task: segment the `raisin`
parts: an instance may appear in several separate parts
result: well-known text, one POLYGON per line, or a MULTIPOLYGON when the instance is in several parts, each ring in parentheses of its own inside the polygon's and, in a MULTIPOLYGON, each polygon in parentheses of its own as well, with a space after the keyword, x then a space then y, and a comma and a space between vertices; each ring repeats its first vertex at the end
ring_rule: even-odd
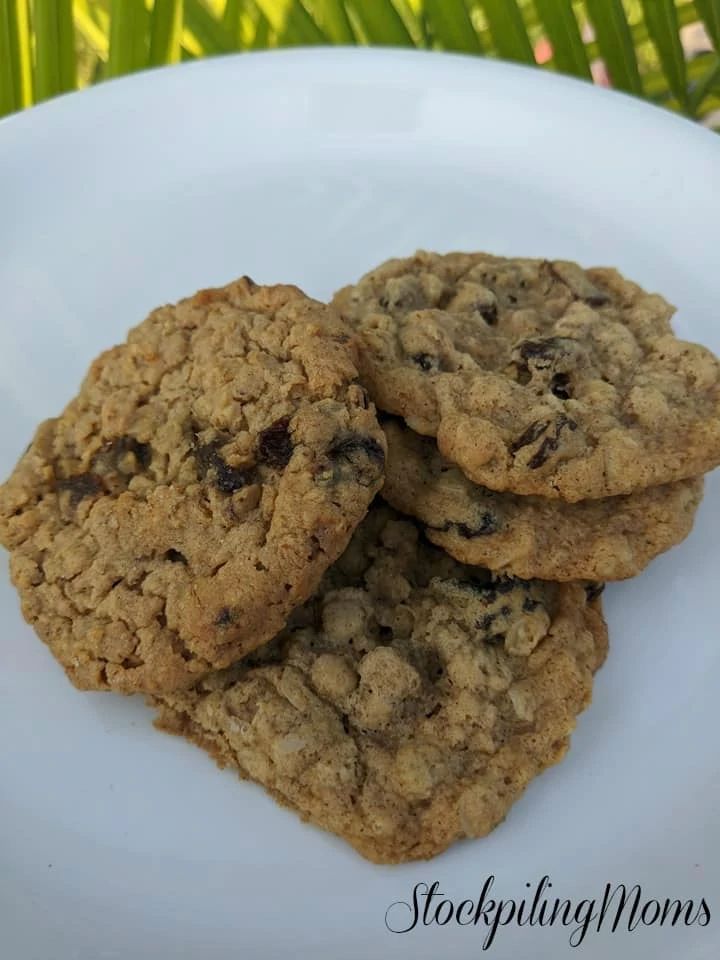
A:
POLYGON ((251 473, 247 469, 232 467, 218 457, 214 467, 214 484, 218 490, 224 493, 233 493, 247 485, 250 481, 251 473))
POLYGON ((484 511, 478 523, 472 525, 461 521, 447 521, 440 527, 431 528, 441 532, 446 532, 455 531, 457 534, 465 539, 472 539, 480 536, 491 535, 498 532, 500 528, 500 523, 495 515, 488 511, 484 511))
POLYGON ((413 355, 411 358, 413 362, 421 368, 424 372, 435 371, 439 370, 439 360, 426 353, 419 353, 413 355))
POLYGON ((259 460, 273 467, 280 469, 284 468, 290 460, 294 448, 289 430, 289 418, 285 417, 277 420, 259 434, 257 446, 259 460))
POLYGON ((493 326, 497 323, 498 315, 497 305, 494 303, 483 307, 479 307, 478 309, 481 316, 489 326, 493 326))
POLYGON ((355 434, 351 434, 336 439, 328 450, 328 457, 335 465, 335 480, 346 479, 347 470, 349 466, 351 473, 351 478, 360 485, 367 487, 371 486, 380 478, 385 462, 385 455, 382 447, 374 438, 355 434))
POLYGON ((235 619, 235 615, 231 609, 227 607, 223 607, 218 613, 214 621, 214 624, 219 627, 224 627, 233 623, 235 619))
POLYGON ((195 427, 191 427, 191 435, 197 475, 199 480, 210 480, 219 491, 225 493, 232 493, 254 481, 254 471, 250 468, 240 468, 229 466, 220 455, 218 451, 225 441, 219 439, 205 443, 200 443, 198 439, 198 432, 195 427))
POLYGON ((483 638, 485 643, 491 646, 497 646, 502 644, 505 639, 505 635, 502 633, 496 633, 483 638))
POLYGON ((553 395, 562 400, 569 400, 571 395, 569 388, 570 380, 569 375, 562 373, 558 373, 553 376, 550 385, 550 390, 553 394, 553 395))
POLYGON ((599 307, 605 305, 610 302, 610 297, 606 294, 598 290, 595 292, 584 298, 584 302, 593 307, 599 307))
POLYGON ((175 563, 181 563, 187 566, 187 558, 179 551, 173 548, 169 548, 165 553, 163 557, 167 561, 175 563))
POLYGON ((499 576, 493 582, 493 586, 499 595, 504 595, 509 593, 518 586, 519 582, 515 577, 509 576, 499 576))
POLYGON ((74 509, 84 498, 104 493, 105 491, 102 481, 98 476, 90 473, 84 473, 59 480, 56 485, 56 491, 61 492, 65 491, 70 493, 70 504, 74 509))
POLYGON ((520 343, 516 348, 521 358, 526 361, 535 360, 552 360, 559 354, 568 352, 568 347, 572 348, 574 342, 571 338, 555 337, 547 337, 549 338, 534 340, 527 340, 520 343))
POLYGON ((539 448, 527 464, 530 469, 537 469, 545 463, 552 454, 557 451, 559 445, 561 432, 567 426, 572 432, 577 428, 577 424, 572 420, 563 414, 557 418, 555 436, 551 436, 545 437, 539 448))
POLYGON ((533 443, 546 431, 550 424, 550 420, 538 420, 529 425, 521 435, 510 445, 510 452, 514 454, 524 447, 533 443))

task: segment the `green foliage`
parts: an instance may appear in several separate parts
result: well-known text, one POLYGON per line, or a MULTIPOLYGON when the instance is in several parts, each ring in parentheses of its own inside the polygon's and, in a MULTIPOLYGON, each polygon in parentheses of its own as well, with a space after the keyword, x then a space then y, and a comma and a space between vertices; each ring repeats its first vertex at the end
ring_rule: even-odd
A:
POLYGON ((550 68, 588 80, 608 77, 613 86, 698 118, 720 107, 720 0, 0 0, 0 117, 63 92, 145 68, 233 51, 316 44, 373 44, 425 47, 498 57, 550 68), (713 47, 688 58, 682 44, 681 29, 693 23, 702 23, 713 47))

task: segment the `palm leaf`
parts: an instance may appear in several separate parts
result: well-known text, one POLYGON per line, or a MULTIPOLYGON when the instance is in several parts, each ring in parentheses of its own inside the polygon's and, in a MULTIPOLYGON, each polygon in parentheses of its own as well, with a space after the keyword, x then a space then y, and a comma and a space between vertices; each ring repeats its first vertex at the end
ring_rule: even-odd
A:
POLYGON ((206 4, 199 0, 185 0, 184 9, 184 25, 197 42, 198 46, 198 55, 209 55, 226 52, 234 49, 234 42, 232 33, 225 28, 221 19, 215 17, 206 4))
POLYGON ((257 13, 254 30, 254 34, 250 45, 251 49, 258 50, 267 48, 271 42, 272 30, 270 22, 260 8, 257 8, 257 13))
POLYGON ((642 0, 643 11, 650 37, 657 51, 669 87, 677 101, 686 109, 688 108, 687 72, 685 59, 679 32, 678 18, 673 0, 642 0))
POLYGON ((183 10, 182 0, 155 0, 151 17, 148 63, 152 66, 178 62, 180 58, 180 45, 182 28, 183 10))
POLYGON ((15 111, 19 107, 15 84, 15 79, 13 71, 13 58, 8 9, 8 0, 0 0, 0 117, 15 111))
POLYGON ((58 8, 55 0, 34 0, 33 21, 35 40, 35 65, 34 84, 36 100, 41 101, 61 92, 59 57, 59 45, 58 8))
POLYGON ((642 96, 642 87, 636 54, 629 25, 622 5, 621 0, 585 0, 585 6, 595 30, 599 50, 615 87, 642 96))
POLYGON ((711 38, 715 47, 716 52, 720 52, 720 0, 695 0, 695 8, 702 19, 711 38))
POLYGON ((20 109, 31 105, 33 97, 32 83, 31 36, 30 31, 27 0, 0 0, 0 65, 0 116, 14 109, 20 109), (8 108, 3 110, 3 103, 8 108))
POLYGON ((478 35, 474 27, 464 0, 424 0, 424 14, 427 27, 431 37, 445 50, 458 51, 469 53, 480 53, 482 48, 478 35))
POLYGON ((112 0, 107 71, 107 77, 115 77, 134 72, 147 64, 147 55, 145 49, 147 39, 146 28, 147 13, 143 0, 112 0))
POLYGON ((60 88, 62 92, 71 91, 77 87, 74 23, 73 19, 72 0, 57 0, 58 44, 58 63, 60 88))
POLYGON ((689 107, 693 115, 697 115, 707 97, 715 90, 720 90, 720 56, 716 55, 708 55, 707 59, 711 61, 701 78, 691 85, 689 101, 689 107))
POLYGON ((401 46, 413 46, 412 38, 402 18, 390 0, 347 0, 346 7, 352 14, 359 28, 366 43, 401 46))
POLYGON ((343 0, 306 0, 306 5, 311 15, 315 18, 329 40, 337 44, 354 44, 355 38, 343 0))
POLYGON ((571 0, 535 0, 535 7, 544 26, 553 51, 553 63, 559 71, 588 79, 592 78, 586 49, 583 43, 571 0))
POLYGON ((106 61, 108 56, 109 44, 108 30, 109 22, 105 28, 98 23, 96 14, 98 8, 94 5, 90 5, 87 0, 75 0, 73 9, 76 28, 83 39, 91 48, 99 59, 106 61))
POLYGON ((324 33, 299 0, 290 0, 286 10, 283 26, 278 32, 278 43, 283 46, 313 45, 327 43, 328 39, 324 33))
POLYGON ((482 0, 481 6, 484 11, 497 53, 503 58, 526 63, 535 63, 535 58, 523 17, 516 0, 482 0))
POLYGON ((242 35, 242 24, 245 4, 243 0, 226 0, 225 8, 221 20, 221 24, 225 33, 230 37, 232 37, 239 47, 242 35))

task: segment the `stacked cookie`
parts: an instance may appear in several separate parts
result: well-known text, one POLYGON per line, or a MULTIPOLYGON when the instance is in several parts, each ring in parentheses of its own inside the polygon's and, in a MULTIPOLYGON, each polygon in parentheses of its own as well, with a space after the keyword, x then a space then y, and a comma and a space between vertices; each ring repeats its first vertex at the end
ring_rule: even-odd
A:
POLYGON ((383 494, 394 507, 419 519, 431 540, 461 561, 528 578, 614 580, 636 575, 653 557, 686 537, 702 494, 702 474, 717 464, 720 451, 720 366, 706 348, 676 339, 669 324, 673 310, 660 296, 648 294, 610 269, 585 270, 569 262, 505 259, 482 254, 418 254, 410 259, 389 261, 336 295, 333 306, 358 331, 363 381, 379 408, 401 419, 385 424, 389 447, 387 477, 383 494))
POLYGON ((343 837, 378 863, 430 857, 463 836, 481 836, 498 824, 532 777, 562 757, 608 646, 597 582, 630 576, 688 533, 702 492, 701 473, 720 462, 720 372, 709 351, 673 337, 669 306, 608 270, 583 271, 572 264, 463 255, 420 255, 386 264, 337 295, 330 309, 289 286, 260 287, 247 278, 155 311, 118 346, 95 360, 78 394, 59 417, 43 423, 0 494, 0 540, 7 547, 24 614, 79 688, 145 693, 158 710, 158 726, 188 737, 311 821, 343 837))

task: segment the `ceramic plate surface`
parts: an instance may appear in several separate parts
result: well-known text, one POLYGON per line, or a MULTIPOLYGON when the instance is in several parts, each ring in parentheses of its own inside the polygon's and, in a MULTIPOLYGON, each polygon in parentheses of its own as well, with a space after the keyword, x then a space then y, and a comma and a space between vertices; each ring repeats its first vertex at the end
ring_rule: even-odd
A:
MULTIPOLYGON (((76 692, 22 618, 2 560, 0 706, 0 950, 8 960, 236 960, 411 958, 639 958, 700 960, 720 952, 720 761, 718 747, 720 475, 713 475, 691 538, 636 579, 605 591, 612 649, 566 760, 534 782, 498 829, 484 841, 460 843, 435 861, 392 868, 367 864, 340 840, 302 823, 256 788, 218 770, 202 751, 155 731, 142 700, 76 692), (707 900, 710 923, 629 925, 627 909, 615 932, 593 920, 580 948, 569 945, 574 924, 501 925, 486 952, 487 923, 413 923, 413 887, 434 883, 447 900, 476 902, 490 876, 494 900, 530 900, 543 875, 551 878, 545 899, 601 900, 607 884, 641 885, 642 900, 707 900)), ((613 266, 677 304, 676 330, 720 352, 720 268, 716 251, 720 209, 720 138, 638 101, 544 73, 476 59, 399 51, 303 50, 226 58, 137 76, 56 101, 0 123, 0 471, 5 478, 40 420, 57 412, 73 394, 90 360, 158 304, 247 273, 260 282, 293 281, 321 299, 386 258, 421 248, 560 257, 613 266)))

